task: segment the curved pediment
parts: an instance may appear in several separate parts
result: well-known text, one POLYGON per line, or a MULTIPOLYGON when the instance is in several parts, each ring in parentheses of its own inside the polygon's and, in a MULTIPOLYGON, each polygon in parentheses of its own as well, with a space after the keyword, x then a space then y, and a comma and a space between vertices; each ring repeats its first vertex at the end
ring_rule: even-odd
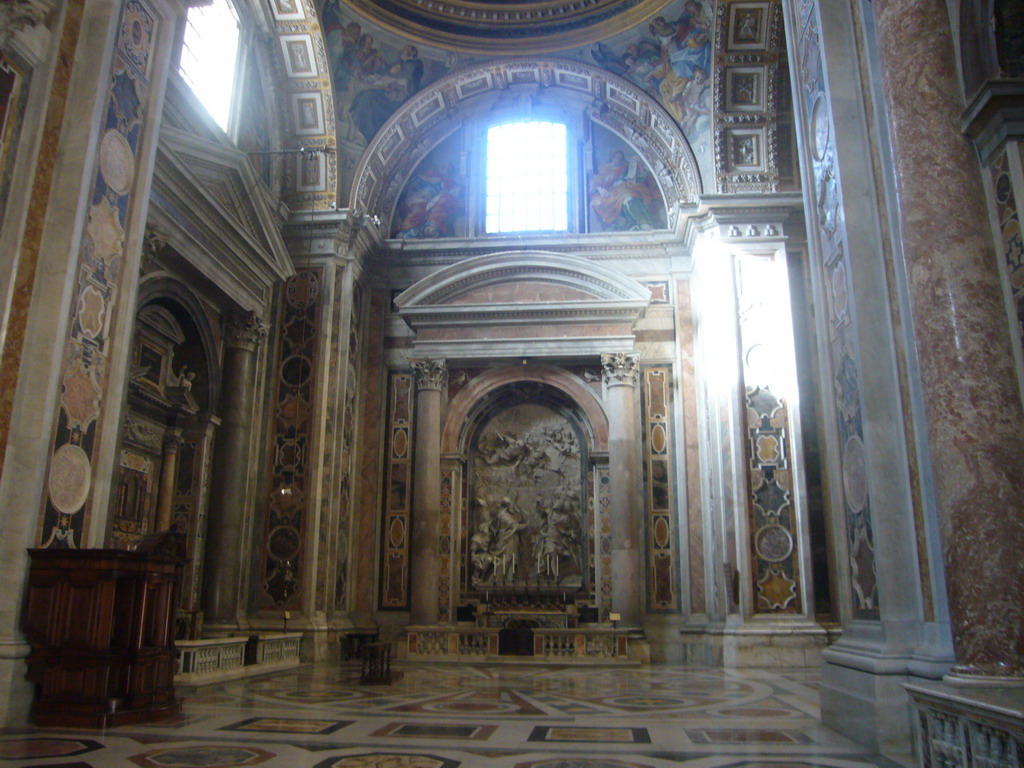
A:
POLYGON ((591 357, 606 352, 632 351, 634 342, 633 327, 651 301, 647 288, 621 273, 584 258, 540 251, 498 252, 462 261, 444 268, 413 285, 394 300, 399 314, 416 333, 414 345, 416 355, 457 359, 496 359, 514 357, 561 359, 591 357))

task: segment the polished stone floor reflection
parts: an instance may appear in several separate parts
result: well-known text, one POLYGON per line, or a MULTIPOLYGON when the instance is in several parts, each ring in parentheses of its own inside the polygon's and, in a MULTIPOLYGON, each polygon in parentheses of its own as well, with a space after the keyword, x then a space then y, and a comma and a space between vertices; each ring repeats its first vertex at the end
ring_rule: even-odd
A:
POLYGON ((865 768, 898 768, 899 763, 867 753, 818 723, 817 670, 710 670, 661 665, 625 668, 465 664, 402 664, 403 677, 390 685, 360 685, 356 665, 311 665, 275 675, 181 691, 184 712, 178 720, 99 731, 30 728, 0 730, 0 765, 106 768, 116 766, 223 768, 260 765, 266 768, 609 768, 865 768))

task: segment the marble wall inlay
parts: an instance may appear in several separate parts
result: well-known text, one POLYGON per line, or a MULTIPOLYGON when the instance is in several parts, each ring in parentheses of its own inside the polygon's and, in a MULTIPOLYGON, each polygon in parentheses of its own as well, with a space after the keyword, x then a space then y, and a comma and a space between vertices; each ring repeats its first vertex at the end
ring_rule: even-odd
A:
POLYGON ((407 371, 393 371, 390 376, 388 391, 387 431, 383 497, 383 528, 381 562, 380 609, 406 609, 409 603, 410 544, 412 497, 413 441, 412 427, 414 422, 415 396, 414 375, 407 371))
POLYGON ((673 368, 666 366, 642 366, 643 391, 641 404, 643 459, 647 539, 647 598, 649 611, 674 613, 680 610, 677 503, 676 463, 673 368))
POLYGON ((256 604, 262 608, 277 609, 298 607, 306 588, 305 533, 311 500, 310 484, 315 386, 319 364, 317 339, 321 329, 321 292, 324 274, 321 267, 309 267, 297 272, 282 288, 283 300, 278 319, 278 351, 274 362, 273 405, 271 429, 272 461, 271 492, 265 519, 259 558, 259 586, 256 604))
POLYGON ((846 545, 849 557, 847 577, 854 617, 878 620, 880 599, 875 578, 875 550, 871 503, 867 483, 866 465, 863 461, 864 441, 859 343, 853 325, 849 261, 851 257, 847 240, 834 129, 823 56, 818 5, 812 0, 790 0, 792 11, 790 17, 797 28, 789 32, 796 38, 798 84, 796 109, 801 132, 810 139, 808 183, 813 190, 813 205, 809 207, 812 266, 820 275, 819 284, 827 287, 828 358, 821 361, 832 382, 832 416, 837 432, 836 442, 841 454, 842 481, 839 485, 844 508, 846 545))
POLYGON ((39 541, 42 547, 79 547, 82 543, 90 512, 94 452, 98 444, 109 379, 110 344, 122 294, 126 293, 124 283, 134 275, 123 267, 132 256, 125 252, 130 208, 135 204, 136 161, 141 134, 149 116, 149 61, 158 25, 157 17, 141 0, 128 0, 122 11, 105 110, 83 237, 80 244, 70 325, 66 342, 61 394, 52 445, 47 495, 40 520, 39 541))

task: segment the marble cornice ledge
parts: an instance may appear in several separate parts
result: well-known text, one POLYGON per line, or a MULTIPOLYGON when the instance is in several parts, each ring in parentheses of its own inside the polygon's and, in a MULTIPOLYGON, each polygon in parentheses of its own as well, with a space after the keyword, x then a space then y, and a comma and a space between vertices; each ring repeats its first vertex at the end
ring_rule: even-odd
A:
POLYGON ((976 145, 982 162, 987 165, 1006 140, 1024 140, 1024 79, 986 80, 970 101, 961 116, 961 129, 976 145))

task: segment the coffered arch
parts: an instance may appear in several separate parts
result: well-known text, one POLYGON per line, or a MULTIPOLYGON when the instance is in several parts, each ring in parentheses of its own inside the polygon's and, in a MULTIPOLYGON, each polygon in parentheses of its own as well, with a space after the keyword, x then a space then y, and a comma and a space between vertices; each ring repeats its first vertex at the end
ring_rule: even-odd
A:
POLYGON ((704 187, 693 151, 675 121, 647 92, 603 69, 576 61, 557 59, 508 58, 471 66, 442 78, 408 100, 388 120, 367 147, 356 170, 350 199, 352 207, 361 212, 389 218, 406 180, 425 156, 439 143, 469 121, 488 115, 501 95, 510 95, 526 104, 532 99, 551 96, 551 101, 574 106, 580 113, 624 138, 649 167, 665 198, 669 228, 674 229, 683 210, 695 208, 704 187))

